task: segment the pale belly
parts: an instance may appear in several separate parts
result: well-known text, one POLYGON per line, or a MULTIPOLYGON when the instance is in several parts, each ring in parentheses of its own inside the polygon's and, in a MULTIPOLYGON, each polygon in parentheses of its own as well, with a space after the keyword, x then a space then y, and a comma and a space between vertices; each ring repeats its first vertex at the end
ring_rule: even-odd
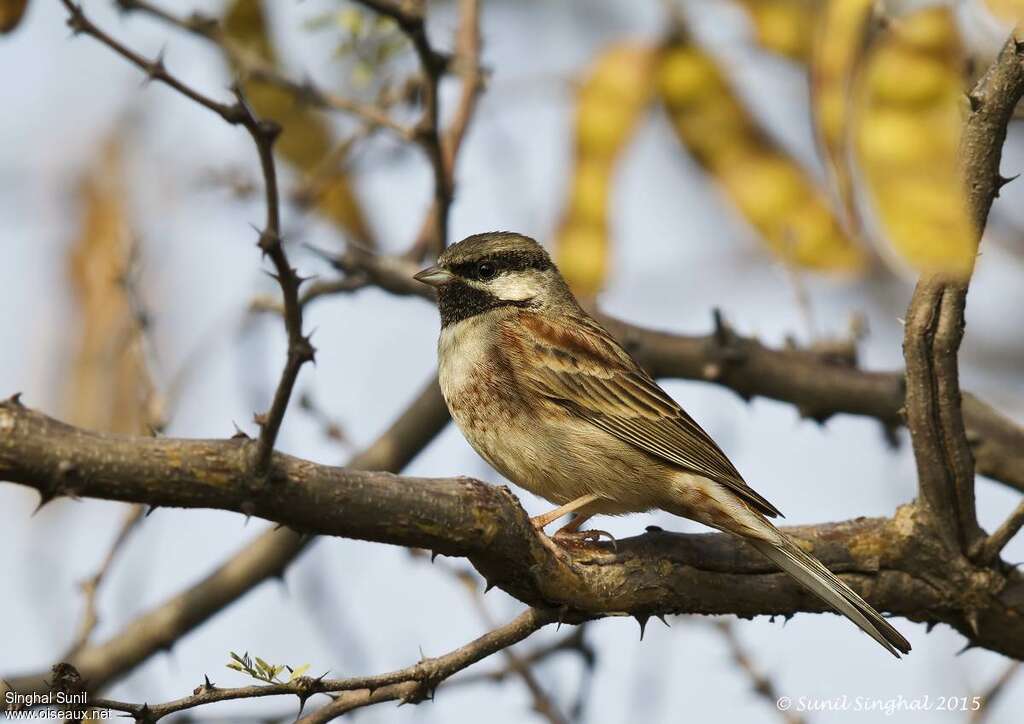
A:
POLYGON ((582 420, 572 417, 552 402, 527 404, 520 395, 512 378, 514 372, 494 361, 503 362, 476 340, 488 339, 488 335, 473 334, 470 325, 481 323, 474 318, 443 330, 439 344, 439 382, 453 419, 471 446, 493 467, 510 481, 556 504, 563 504, 588 494, 597 494, 603 500, 594 511, 611 514, 647 510, 656 506, 657 485, 665 470, 644 454, 582 420))

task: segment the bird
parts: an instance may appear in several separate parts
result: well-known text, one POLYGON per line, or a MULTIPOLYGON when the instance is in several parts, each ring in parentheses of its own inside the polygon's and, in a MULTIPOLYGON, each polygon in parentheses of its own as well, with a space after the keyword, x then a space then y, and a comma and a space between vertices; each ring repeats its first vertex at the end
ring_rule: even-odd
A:
POLYGON ((594 515, 614 515, 663 510, 741 538, 840 614, 845 615, 897 658, 910 652, 910 643, 864 599, 769 520, 782 515, 775 506, 749 486, 719 446, 579 303, 545 249, 533 239, 514 232, 490 232, 470 236, 442 251, 435 264, 412 277, 435 288, 442 327, 438 342, 438 384, 455 423, 478 454, 508 480, 558 506, 530 520, 539 531, 566 514, 576 514, 550 538, 567 546, 599 538, 603 531, 581 531, 580 526, 594 515))

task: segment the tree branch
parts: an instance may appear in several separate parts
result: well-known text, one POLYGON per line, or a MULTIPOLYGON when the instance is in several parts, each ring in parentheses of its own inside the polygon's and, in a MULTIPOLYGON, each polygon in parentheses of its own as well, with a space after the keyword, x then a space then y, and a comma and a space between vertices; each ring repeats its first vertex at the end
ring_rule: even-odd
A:
POLYGON ((215 702, 286 695, 298 696, 301 709, 312 695, 345 692, 330 704, 300 720, 304 722, 326 722, 345 712, 372 703, 398 699, 405 703, 415 703, 432 696, 434 689, 449 677, 494 653, 520 641, 556 619, 555 612, 529 609, 512 621, 443 656, 423 659, 413 666, 384 674, 344 679, 316 678, 304 676, 286 683, 227 688, 216 687, 207 680, 190 696, 159 704, 134 704, 108 699, 93 699, 88 703, 92 707, 128 713, 141 724, 152 724, 169 715, 215 702))
MULTIPOLYGON (((963 335, 967 281, 930 276, 918 281, 907 314, 904 343, 907 374, 906 414, 919 474, 920 495, 927 512, 935 518, 937 532, 950 550, 976 556, 985 536, 976 519, 973 461, 962 412, 957 355, 963 335)), ((964 173, 968 205, 980 240, 991 205, 1001 185, 999 166, 1008 123, 1019 100, 1024 96, 1024 49, 1012 36, 970 95, 972 112, 964 125, 959 158, 964 173)))
MULTIPOLYGON (((198 583, 169 598, 135 619, 103 643, 86 646, 68 661, 82 673, 91 691, 98 690, 131 670, 157 652, 169 649, 179 639, 268 579, 283 576, 285 569, 313 540, 288 529, 268 530, 248 543, 198 583)), ((441 431, 449 419, 436 379, 432 379, 412 403, 377 440, 349 463, 350 468, 399 471, 441 431)), ((7 678, 8 683, 14 691, 25 693, 48 691, 47 672, 38 672, 7 678)), ((8 430, 0 423, 0 440, 5 439, 8 430)))
POLYGON ((76 34, 87 34, 108 47, 146 73, 149 79, 164 83, 187 98, 212 111, 230 124, 243 126, 252 138, 258 153, 264 180, 266 200, 266 224, 259 237, 258 245, 264 256, 269 256, 276 270, 276 278, 282 290, 284 319, 288 340, 287 359, 268 412, 255 417, 261 428, 253 464, 258 473, 265 473, 298 374, 303 364, 314 361, 315 350, 308 337, 302 334, 302 308, 297 298, 302 281, 289 262, 281 239, 280 203, 273 149, 273 145, 281 130, 277 124, 257 117, 237 86, 233 89, 237 100, 231 105, 218 102, 189 87, 168 72, 161 57, 150 60, 131 50, 102 30, 86 17, 80 6, 70 0, 62 0, 68 14, 68 24, 76 34))
POLYGON ((240 75, 277 87, 288 92, 299 102, 324 111, 338 111, 355 116, 372 128, 385 128, 404 140, 412 140, 413 131, 390 118, 384 109, 335 95, 317 86, 312 80, 296 81, 280 72, 271 64, 224 35, 219 19, 196 11, 187 16, 179 16, 147 0, 117 0, 118 8, 124 12, 138 12, 157 19, 171 26, 205 39, 217 46, 241 70, 240 75))
POLYGON ((446 170, 445 157, 439 119, 440 113, 439 86, 448 64, 448 59, 431 46, 426 31, 425 3, 414 0, 356 0, 361 4, 384 16, 393 19, 414 47, 423 75, 423 110, 414 130, 414 140, 420 145, 428 159, 433 173, 434 195, 433 208, 427 217, 433 221, 431 245, 439 253, 447 243, 449 212, 452 200, 453 186, 446 170))
MULTIPOLYGON (((275 452, 270 469, 271 486, 254 486, 251 469, 245 465, 249 440, 212 441, 139 438, 88 433, 27 409, 12 399, 0 406, 0 477, 36 488, 43 495, 67 494, 181 507, 211 507, 264 517, 298 530, 427 549, 446 555, 467 557, 486 580, 531 606, 561 608, 564 621, 573 623, 614 613, 639 617, 671 613, 733 613, 744 617, 823 610, 823 604, 745 545, 721 534, 677 535, 658 532, 619 542, 618 551, 590 550, 571 556, 556 555, 539 537, 511 492, 469 479, 419 479, 324 466, 275 452)), ((966 558, 950 559, 947 547, 937 544, 930 517, 907 505, 892 519, 865 519, 789 530, 816 556, 840 572, 877 609, 921 621, 948 623, 969 638, 972 644, 1024 658, 1024 578, 1004 566, 975 568, 966 558)))

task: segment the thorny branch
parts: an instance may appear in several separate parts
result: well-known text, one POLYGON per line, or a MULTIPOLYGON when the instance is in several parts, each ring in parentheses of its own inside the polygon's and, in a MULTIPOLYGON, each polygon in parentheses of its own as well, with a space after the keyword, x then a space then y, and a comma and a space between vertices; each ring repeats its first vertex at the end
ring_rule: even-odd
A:
POLYGON ((253 462, 255 471, 261 475, 266 473, 276 440, 299 372, 304 363, 315 361, 315 350, 309 338, 302 333, 302 307, 299 303, 299 288, 303 280, 291 266, 282 243, 280 211, 280 199, 273 147, 281 129, 276 123, 257 117, 237 85, 233 90, 237 100, 231 105, 216 101, 186 85, 168 72, 161 57, 150 60, 133 51, 103 31, 87 18, 81 7, 70 0, 62 0, 68 14, 68 24, 75 33, 88 35, 105 45, 143 71, 150 80, 164 83, 181 94, 217 114, 230 125, 242 125, 252 138, 257 150, 264 179, 266 202, 266 221, 257 244, 264 256, 269 256, 275 268, 275 276, 282 290, 285 327, 288 339, 287 359, 268 412, 255 416, 260 429, 253 462))
MULTIPOLYGON (((305 550, 312 538, 287 529, 275 529, 267 531, 245 545, 199 582, 172 596, 127 624, 115 635, 102 643, 87 645, 68 661, 77 668, 93 690, 98 690, 131 670, 157 652, 168 650, 182 637, 265 581, 282 576, 290 563, 305 550)), ((440 432, 449 419, 436 379, 432 379, 393 424, 379 436, 375 442, 350 461, 348 467, 353 469, 399 471, 440 432)), ((26 693, 48 691, 46 672, 37 672, 8 678, 12 690, 26 693)))
POLYGON ((239 69, 243 80, 252 79, 275 86, 290 93, 298 101, 320 110, 342 112, 356 117, 372 128, 385 128, 404 140, 413 140, 413 131, 390 118, 385 110, 374 105, 359 102, 329 92, 318 86, 309 78, 297 81, 282 73, 274 66, 226 36, 218 18, 195 11, 187 16, 179 16, 147 0, 117 0, 118 7, 125 12, 138 12, 158 19, 167 24, 207 40, 219 47, 222 51, 239 69))
MULTIPOLYGON (((239 93, 235 104, 222 104, 186 86, 167 72, 160 57, 150 62, 93 26, 75 3, 64 0, 72 29, 97 39, 159 81, 249 132, 257 146, 266 183, 267 221, 259 245, 273 260, 284 295, 284 316, 289 335, 289 360, 261 433, 254 466, 240 464, 235 452, 245 441, 184 441, 92 435, 27 410, 13 397, 0 408, 0 475, 37 488, 44 499, 70 493, 170 505, 218 507, 268 517, 299 529, 433 549, 446 554, 466 556, 487 579, 533 606, 523 617, 450 654, 392 674, 347 681, 356 688, 303 721, 324 721, 354 708, 385 699, 416 699, 428 693, 428 685, 531 633, 555 618, 551 606, 569 623, 624 611, 642 620, 656 612, 735 612, 742 616, 821 609, 819 605, 737 543, 718 535, 678 536, 656 533, 621 542, 618 553, 595 552, 562 560, 538 542, 521 509, 507 492, 463 480, 423 481, 321 466, 275 453, 273 447, 301 363, 312 359, 313 349, 302 333, 299 279, 289 265, 280 240, 279 201, 271 148, 278 129, 254 116, 239 93), (437 526, 425 529, 400 514, 409 506, 428 507, 437 526), (348 505, 324 511, 323 499, 342 496, 348 505), (251 484, 259 478, 276 481, 288 492, 251 484), (670 566, 659 566, 657 582, 649 578, 655 559, 670 566)), ((924 342, 909 333, 908 386, 908 417, 919 465, 923 507, 905 506, 891 519, 825 525, 793 531, 878 607, 919 620, 948 622, 976 644, 1019 657, 1024 656, 1024 631, 1021 627, 1024 586, 1020 574, 998 562, 998 551, 1020 526, 1020 510, 985 542, 974 518, 969 412, 966 427, 961 417, 955 354, 961 332, 964 288, 924 279, 911 306, 908 328, 924 332, 924 342), (950 535, 963 551, 976 559, 949 560, 950 535), (944 459, 953 473, 939 477, 929 466, 944 459)), ((1011 41, 972 95, 973 112, 964 139, 965 166, 979 230, 1000 183, 997 171, 1006 118, 1024 88, 1018 47, 1011 41)), ((435 171, 435 248, 445 244, 451 189, 438 122, 437 86, 449 63, 427 41, 422 2, 360 1, 395 20, 413 43, 427 77, 423 116, 415 129, 435 171)), ((256 576, 191 617, 164 627, 174 639, 263 578, 256 576)), ((154 650, 152 639, 137 648, 134 663, 154 650)), ((286 563, 303 547, 299 543, 279 559, 286 563)), ((703 369, 703 377, 717 378, 722 370, 703 369)))
MULTIPOLYGON (((452 200, 453 186, 446 169, 440 122, 440 83, 448 65, 448 58, 434 49, 427 36, 425 9, 426 3, 418 1, 356 0, 361 4, 386 17, 393 19, 412 44, 418 58, 423 76, 422 93, 422 113, 414 128, 414 139, 428 158, 433 173, 434 195, 434 205, 429 215, 433 222, 431 245, 437 254, 447 244, 449 212, 452 200)), ((470 3, 475 9, 475 0, 470 3)))
POLYGON ((90 707, 126 712, 142 724, 151 724, 171 714, 220 701, 287 695, 297 696, 302 710, 309 698, 317 694, 342 693, 331 703, 298 721, 309 724, 329 721, 348 711, 381 701, 398 700, 404 703, 413 703, 432 697, 434 689, 449 677, 494 653, 518 642, 557 619, 556 612, 529 609, 507 624, 500 626, 469 643, 444 655, 434 658, 424 658, 413 666, 384 674, 342 679, 303 676, 286 683, 227 688, 218 687, 206 680, 192 695, 160 704, 134 704, 108 699, 90 699, 90 707))
MULTIPOLYGON (((918 282, 908 309, 904 341, 906 368, 906 416, 918 469, 920 497, 925 509, 934 518, 936 531, 950 551, 977 557, 984 537, 975 513, 974 463, 962 413, 957 355, 963 335, 968 281, 926 276, 918 282)), ((979 241, 992 203, 1002 183, 999 168, 1007 124, 1024 92, 1024 67, 1020 61, 1023 50, 1011 36, 997 59, 970 93, 972 112, 965 123, 960 153, 969 205, 979 241)))
MULTIPOLYGON (((0 406, 0 478, 36 488, 43 496, 74 495, 169 506, 218 508, 274 520, 294 530, 432 550, 443 555, 466 557, 486 580, 532 607, 560 607, 566 624, 623 612, 643 620, 651 615, 675 613, 731 613, 748 616, 823 610, 823 604, 745 545, 721 534, 679 535, 657 532, 619 542, 617 552, 597 548, 559 557, 538 536, 521 506, 508 490, 469 479, 423 479, 325 466, 275 452, 269 474, 272 485, 253 487, 251 470, 240 455, 245 440, 195 440, 138 438, 91 433, 63 424, 11 400, 0 406)), ((921 621, 949 623, 974 645, 1024 658, 1024 576, 1010 566, 978 567, 966 559, 952 558, 935 537, 932 519, 916 506, 903 506, 892 519, 869 519, 789 529, 814 555, 835 569, 877 609, 921 621)))

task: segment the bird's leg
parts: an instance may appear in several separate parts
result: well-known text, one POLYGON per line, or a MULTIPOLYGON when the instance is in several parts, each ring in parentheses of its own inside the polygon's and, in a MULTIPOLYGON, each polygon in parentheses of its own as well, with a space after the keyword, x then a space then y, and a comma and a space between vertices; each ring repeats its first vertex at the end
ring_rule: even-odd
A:
MULTIPOLYGON (((545 527, 555 520, 597 500, 598 496, 593 494, 589 494, 580 497, 545 514, 531 518, 532 525, 540 531, 545 527)), ((569 525, 573 525, 571 521, 569 525)))
POLYGON ((617 549, 616 538, 606 531, 593 529, 584 531, 579 530, 580 526, 594 515, 577 513, 572 520, 552 535, 553 540, 562 543, 598 542, 602 537, 606 537, 610 543, 613 550, 617 549))

